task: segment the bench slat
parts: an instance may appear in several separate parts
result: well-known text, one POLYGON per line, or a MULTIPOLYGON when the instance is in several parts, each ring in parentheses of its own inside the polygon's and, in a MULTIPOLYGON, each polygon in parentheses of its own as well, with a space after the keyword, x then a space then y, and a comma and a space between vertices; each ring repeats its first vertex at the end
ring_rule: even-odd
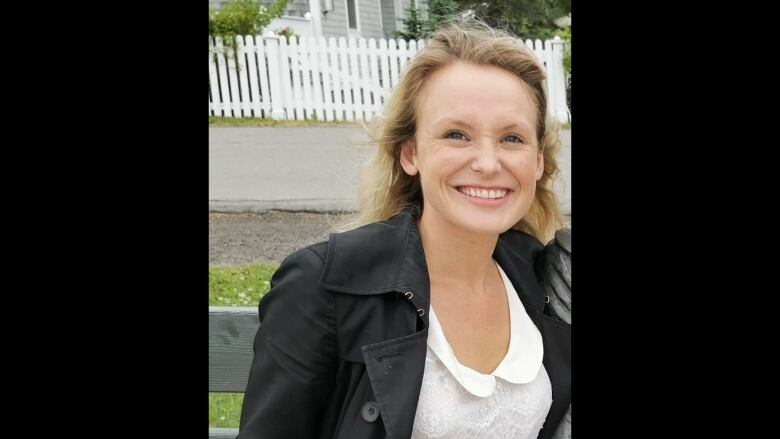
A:
POLYGON ((253 343, 259 324, 256 307, 209 307, 209 392, 244 392, 247 382, 253 354, 253 343))
POLYGON ((235 439, 239 432, 238 428, 209 428, 209 439, 235 439))

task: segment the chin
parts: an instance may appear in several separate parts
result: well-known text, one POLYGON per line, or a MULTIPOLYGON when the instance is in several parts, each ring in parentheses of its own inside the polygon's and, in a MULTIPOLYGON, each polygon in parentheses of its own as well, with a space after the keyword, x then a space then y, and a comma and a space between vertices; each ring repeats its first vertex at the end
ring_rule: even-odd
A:
POLYGON ((498 235, 505 232, 513 227, 520 219, 515 221, 481 215, 471 215, 468 219, 460 218, 455 224, 462 229, 471 233, 486 235, 498 235))

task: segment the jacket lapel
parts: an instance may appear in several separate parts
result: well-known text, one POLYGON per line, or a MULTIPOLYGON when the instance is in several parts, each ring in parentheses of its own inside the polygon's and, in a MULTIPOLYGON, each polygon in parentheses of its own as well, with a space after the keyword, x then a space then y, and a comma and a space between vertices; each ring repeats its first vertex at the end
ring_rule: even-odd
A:
POLYGON ((408 328, 409 335, 361 346, 362 355, 384 426, 387 438, 407 438, 411 436, 424 370, 427 345, 430 282, 419 231, 411 214, 401 214, 387 221, 368 225, 344 234, 334 234, 330 236, 327 258, 320 284, 326 289, 339 292, 358 295, 375 295, 395 292, 409 304, 398 307, 404 312, 413 313, 417 318, 406 320, 417 322, 408 328))

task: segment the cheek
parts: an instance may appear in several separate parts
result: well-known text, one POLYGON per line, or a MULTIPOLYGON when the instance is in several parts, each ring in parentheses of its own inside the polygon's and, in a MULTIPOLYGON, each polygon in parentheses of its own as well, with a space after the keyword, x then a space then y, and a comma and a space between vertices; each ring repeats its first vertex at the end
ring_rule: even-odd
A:
POLYGON ((537 181, 538 163, 535 156, 526 156, 528 157, 523 157, 515 162, 512 166, 513 171, 512 172, 519 181, 524 182, 537 181))
POLYGON ((468 158, 464 157, 464 154, 458 154, 457 151, 439 150, 436 154, 432 154, 424 158, 421 162, 421 173, 423 173, 423 180, 428 180, 429 182, 442 184, 462 170, 468 167, 468 158))

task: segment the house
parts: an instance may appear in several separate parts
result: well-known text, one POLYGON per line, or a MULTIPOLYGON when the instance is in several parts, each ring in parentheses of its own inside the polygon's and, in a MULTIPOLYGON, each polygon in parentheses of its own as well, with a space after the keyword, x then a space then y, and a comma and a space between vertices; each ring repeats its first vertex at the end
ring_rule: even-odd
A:
MULTIPOLYGON (((426 15, 427 0, 290 0, 283 16, 271 22, 267 30, 274 31, 290 26, 296 34, 303 36, 383 38, 394 38, 397 31, 403 30, 403 20, 413 1, 423 17, 426 15)), ((209 0, 209 5, 218 8, 229 0, 209 0)), ((265 5, 273 4, 275 0, 260 0, 265 5)))

